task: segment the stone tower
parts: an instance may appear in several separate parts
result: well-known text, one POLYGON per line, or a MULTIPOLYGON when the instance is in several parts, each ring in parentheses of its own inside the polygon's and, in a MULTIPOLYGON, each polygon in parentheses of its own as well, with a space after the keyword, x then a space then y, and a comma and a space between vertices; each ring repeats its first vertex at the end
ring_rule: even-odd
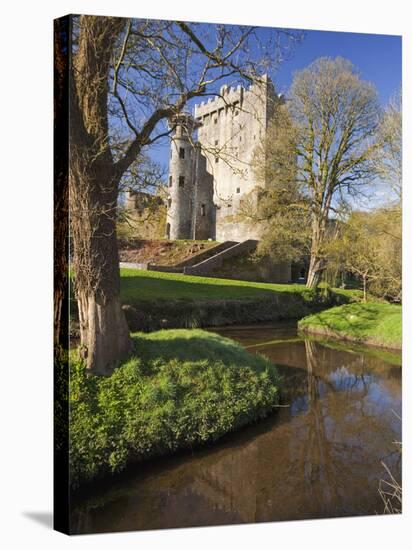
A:
POLYGON ((166 231, 166 236, 171 239, 190 239, 192 231, 193 182, 193 157, 194 149, 192 143, 192 135, 194 128, 194 120, 189 113, 181 113, 169 121, 170 126, 172 131, 171 136, 171 148, 169 168, 168 193, 166 231))
POLYGON ((173 118, 169 123, 172 131, 171 136, 171 148, 169 168, 167 214, 166 227, 166 237, 172 239, 215 239, 215 209, 213 201, 213 177, 206 170, 206 160, 201 153, 200 145, 193 143, 193 133, 195 129, 195 122, 191 115, 186 113, 181 113, 173 118))

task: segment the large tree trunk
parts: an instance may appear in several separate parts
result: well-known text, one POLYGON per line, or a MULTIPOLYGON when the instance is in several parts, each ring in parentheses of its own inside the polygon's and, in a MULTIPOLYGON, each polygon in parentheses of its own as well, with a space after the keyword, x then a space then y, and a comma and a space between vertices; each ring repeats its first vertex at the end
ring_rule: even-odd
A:
POLYGON ((86 156, 82 170, 75 162, 73 157, 74 170, 70 172, 71 204, 71 222, 73 239, 74 257, 75 287, 79 313, 81 346, 82 355, 87 359, 87 368, 94 373, 103 375, 110 374, 113 367, 130 353, 132 345, 126 320, 120 304, 120 279, 116 229, 117 187, 109 162, 96 162, 86 156))
POLYGON ((309 288, 316 288, 319 283, 321 274, 324 268, 324 260, 320 253, 323 242, 326 224, 324 221, 314 220, 312 232, 312 237, 311 252, 306 285, 309 288))
POLYGON ((323 269, 323 260, 313 253, 310 258, 310 262, 309 264, 307 282, 306 284, 307 288, 315 288, 319 285, 321 273, 323 269))
POLYGON ((109 70, 115 42, 124 25, 124 20, 86 16, 81 16, 80 21, 81 31, 77 50, 74 57, 70 93, 70 168, 69 172, 71 229, 73 237, 75 289, 79 312, 81 345, 81 352, 87 360, 87 368, 95 374, 108 375, 119 361, 127 357, 133 347, 120 301, 120 279, 116 229, 117 200, 120 175, 115 166, 108 141, 108 115, 107 111, 109 70))

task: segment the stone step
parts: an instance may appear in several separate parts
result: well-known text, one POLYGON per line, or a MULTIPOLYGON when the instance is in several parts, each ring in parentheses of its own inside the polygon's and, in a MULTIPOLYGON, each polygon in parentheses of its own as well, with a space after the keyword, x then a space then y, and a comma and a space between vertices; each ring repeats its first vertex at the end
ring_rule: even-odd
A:
POLYGON ((214 269, 221 266, 224 260, 244 254, 247 254, 256 249, 258 242, 257 240, 249 239, 239 243, 237 243, 213 256, 202 261, 192 266, 183 267, 183 273, 193 275, 204 275, 213 274, 214 269))

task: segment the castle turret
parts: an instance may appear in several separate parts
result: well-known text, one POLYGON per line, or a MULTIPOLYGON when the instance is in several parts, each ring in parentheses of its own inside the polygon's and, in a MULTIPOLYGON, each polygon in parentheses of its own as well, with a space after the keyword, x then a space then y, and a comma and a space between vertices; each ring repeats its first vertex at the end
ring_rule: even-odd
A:
POLYGON ((194 120, 189 114, 181 113, 169 121, 169 125, 172 129, 171 140, 171 154, 169 168, 167 215, 166 236, 171 239, 192 239, 193 179, 194 151, 192 143, 192 133, 194 129, 194 120))

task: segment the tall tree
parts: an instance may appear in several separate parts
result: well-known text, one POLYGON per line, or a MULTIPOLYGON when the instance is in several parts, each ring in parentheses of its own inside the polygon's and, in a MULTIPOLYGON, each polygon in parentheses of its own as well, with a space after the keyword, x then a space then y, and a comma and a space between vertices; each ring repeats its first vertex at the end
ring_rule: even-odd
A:
POLYGON ((258 34, 253 27, 193 24, 181 22, 137 20, 89 16, 74 18, 70 95, 70 170, 71 228, 73 237, 75 285, 79 310, 81 345, 89 369, 104 374, 129 353, 132 345, 119 297, 120 281, 116 232, 117 195, 122 177, 144 149, 169 134, 163 123, 181 111, 191 98, 217 94, 215 85, 222 79, 238 79, 258 81, 263 66, 280 60, 280 52, 291 44, 296 38, 295 33, 274 31, 273 36, 262 45, 258 34), (263 54, 256 63, 261 46, 273 53, 272 60, 263 54))
POLYGON ((317 285, 325 264, 323 248, 326 238, 330 213, 338 211, 346 205, 349 197, 360 193, 374 177, 372 158, 377 147, 375 137, 379 121, 379 108, 376 91, 372 84, 363 81, 351 63, 343 58, 319 58, 306 68, 296 73, 286 104, 279 106, 262 152, 264 168, 276 186, 283 186, 285 196, 288 188, 293 189, 293 197, 297 187, 304 198, 302 205, 309 205, 311 222, 310 257, 307 284, 310 288, 317 285))
POLYGON ((379 129, 378 135, 380 146, 375 159, 375 166, 378 176, 390 187, 395 202, 400 207, 401 194, 402 188, 402 102, 400 92, 392 98, 384 112, 379 129))

